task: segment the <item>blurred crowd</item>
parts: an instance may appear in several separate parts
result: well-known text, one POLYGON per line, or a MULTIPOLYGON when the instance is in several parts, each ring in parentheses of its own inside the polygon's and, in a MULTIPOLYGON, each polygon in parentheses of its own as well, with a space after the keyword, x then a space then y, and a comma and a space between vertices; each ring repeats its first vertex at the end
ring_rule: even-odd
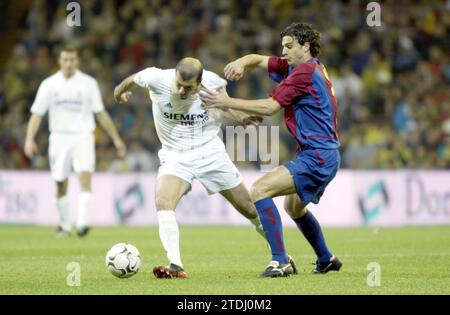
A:
MULTIPOLYGON (((29 110, 41 80, 58 70, 55 53, 61 44, 69 42, 80 47, 80 69, 96 78, 99 82, 106 107, 128 145, 128 156, 123 160, 117 160, 113 146, 104 131, 97 127, 97 170, 102 171, 150 171, 158 168, 157 154, 160 144, 155 133, 149 97, 145 92, 136 92, 128 105, 117 105, 113 99, 113 88, 125 77, 148 66, 172 68, 182 56, 198 57, 207 69, 223 75, 223 68, 228 62, 248 53, 281 54, 279 33, 294 20, 311 23, 322 32, 322 51, 320 59, 326 66, 331 77, 338 101, 339 133, 341 142, 342 167, 355 169, 450 168, 450 64, 449 59, 450 1, 378 1, 381 5, 381 26, 367 26, 366 18, 369 12, 364 1, 345 1, 269 0, 265 1, 177 0, 81 1, 81 27, 68 27, 66 1, 35 0, 22 20, 17 42, 10 54, 10 59, 0 72, 0 169, 48 168, 47 150, 48 132, 44 124, 38 133, 37 140, 41 154, 31 161, 24 157, 23 147, 29 110)), ((265 98, 274 86, 266 74, 254 70, 239 82, 228 84, 229 95, 243 98, 265 98)), ((280 125, 280 163, 293 159, 296 146, 295 139, 288 134, 281 114, 265 119, 264 125, 280 125)), ((257 162, 237 163, 241 167, 257 168, 257 162)))

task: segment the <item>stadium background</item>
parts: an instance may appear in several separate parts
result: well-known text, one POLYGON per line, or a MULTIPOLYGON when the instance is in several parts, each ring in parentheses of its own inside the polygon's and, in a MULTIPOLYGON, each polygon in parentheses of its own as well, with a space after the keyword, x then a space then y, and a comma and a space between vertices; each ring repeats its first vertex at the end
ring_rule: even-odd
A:
MULTIPOLYGON (((226 63, 246 53, 280 54, 279 32, 292 21, 300 20, 312 23, 323 32, 321 61, 327 66, 335 88, 339 106, 339 125, 343 168, 360 169, 408 168, 443 169, 450 167, 450 120, 449 5, 449 1, 382 1, 382 27, 368 27, 366 23, 366 1, 272 1, 94 1, 80 1, 82 8, 82 27, 68 27, 66 21, 66 1, 2 1, 2 45, 0 60, 0 148, 0 169, 49 169, 46 151, 48 136, 44 125, 38 134, 41 157, 30 161, 22 153, 29 110, 40 82, 57 68, 55 54, 58 46, 69 41, 80 46, 81 69, 99 80, 105 104, 129 146, 129 153, 124 163, 116 160, 114 148, 101 130, 97 131, 97 170, 102 171, 155 171, 158 165, 157 152, 160 145, 155 134, 147 95, 141 94, 126 106, 118 106, 113 99, 113 88, 126 76, 146 66, 171 67, 183 56, 196 56, 204 62, 206 68, 221 74, 226 63)), ((253 71, 241 82, 229 84, 229 94, 243 98, 266 97, 272 86, 266 75, 253 71)), ((282 122, 282 114, 266 122, 281 125, 280 162, 290 160, 295 144, 282 122)), ((257 162, 238 165, 245 168, 257 168, 257 162)))
MULTIPOLYGON (((322 33, 322 53, 320 59, 326 65, 333 82, 338 102, 342 163, 342 170, 329 187, 319 206, 310 205, 325 226, 358 226, 365 225, 398 226, 414 224, 450 224, 449 208, 450 156, 450 66, 448 53, 450 20, 448 12, 450 1, 382 1, 381 6, 381 26, 367 26, 367 1, 331 1, 324 3, 313 1, 101 1, 95 0, 81 1, 81 26, 70 27, 67 22, 67 1, 37 1, 3 1, 1 11, 4 43, 1 50, 0 113, 0 170, 0 221, 52 225, 56 219, 52 203, 55 188, 48 174, 48 134, 46 120, 37 137, 40 154, 31 161, 24 156, 23 147, 29 110, 41 80, 58 69, 56 58, 58 48, 65 43, 75 44, 80 50, 80 69, 98 79, 106 106, 128 146, 128 154, 124 160, 117 159, 114 148, 102 128, 96 130, 97 174, 94 178, 95 203, 92 224, 106 225, 142 223, 156 224, 153 195, 155 175, 159 164, 157 153, 160 147, 154 128, 149 96, 141 90, 136 93, 129 104, 119 105, 113 101, 113 89, 123 78, 148 66, 171 68, 184 56, 195 56, 202 60, 206 68, 221 74, 226 63, 247 53, 280 54, 280 31, 293 21, 300 20, 314 24, 322 33), (116 183, 107 190, 109 181, 116 183)), ((208 198, 202 188, 195 184, 192 193, 184 198, 178 209, 180 224, 246 224, 219 194, 208 198)), ((240 82, 230 82, 228 90, 231 95, 243 98, 265 98, 274 85, 264 72, 252 71, 240 82)), ((264 124, 280 126, 279 150, 280 164, 290 160, 297 145, 284 125, 281 111, 276 117, 266 118, 264 124)), ((249 187, 259 176, 260 161, 235 162, 246 173, 245 180, 249 187)), ((257 148, 244 141, 236 141, 234 149, 248 152, 257 148)), ((70 198, 75 201, 77 181, 71 179, 70 198)), ((287 225, 294 224, 282 210, 287 225)))
MULTIPOLYGON (((0 53, 0 269, 11 271, 0 275, 0 293, 5 294, 396 294, 449 294, 450 192, 450 72, 449 55, 450 1, 380 1, 382 27, 367 27, 367 1, 309 1, 303 0, 241 1, 141 1, 79 1, 82 8, 82 27, 67 27, 66 0, 2 0, 0 4, 0 24, 2 39, 0 53), (137 92, 129 105, 115 105, 112 95, 113 88, 124 77, 146 66, 172 67, 180 57, 190 55, 200 58, 207 68, 220 74, 228 61, 247 53, 280 54, 279 33, 288 23, 298 20, 314 23, 323 34, 321 59, 331 75, 338 99, 342 168, 314 213, 325 228, 324 232, 331 248, 345 262, 342 272, 324 277, 309 277, 307 273, 315 259, 314 252, 295 228, 284 229, 286 244, 301 270, 297 277, 262 282, 256 276, 269 258, 265 245, 242 218, 218 196, 208 197, 201 187, 194 185, 192 193, 183 199, 177 212, 182 235, 181 244, 185 266, 193 278, 188 281, 156 282, 151 273, 151 266, 167 261, 155 227, 118 226, 156 222, 153 201, 155 171, 158 165, 157 152, 160 145, 155 135, 148 96, 137 92), (56 49, 68 40, 80 46, 81 69, 98 79, 107 108, 127 143, 129 152, 124 162, 116 159, 113 147, 100 127, 96 130, 98 172, 94 177, 93 231, 87 238, 53 239, 57 215, 53 203, 55 188, 48 172, 46 125, 41 127, 37 137, 41 155, 31 161, 24 157, 23 146, 29 110, 40 82, 57 68, 56 49), (119 281, 105 271, 104 254, 113 244, 125 241, 137 245, 143 257, 143 271, 129 280, 119 281), (81 265, 81 287, 66 285, 67 264, 74 261, 81 265), (373 262, 382 269, 381 286, 371 285, 367 277, 373 262), (223 226, 185 226, 210 223, 223 226), (115 227, 96 227, 104 222, 115 227)), ((239 83, 229 85, 229 94, 244 98, 265 98, 273 85, 264 73, 253 72, 239 83)), ((264 122, 280 126, 280 164, 292 157, 295 146, 279 115, 264 122)), ((257 162, 239 163, 249 186, 260 175, 257 162)), ((73 176, 69 189, 73 215, 76 207, 77 182, 73 176)), ((292 224, 279 203, 284 225, 292 224)))

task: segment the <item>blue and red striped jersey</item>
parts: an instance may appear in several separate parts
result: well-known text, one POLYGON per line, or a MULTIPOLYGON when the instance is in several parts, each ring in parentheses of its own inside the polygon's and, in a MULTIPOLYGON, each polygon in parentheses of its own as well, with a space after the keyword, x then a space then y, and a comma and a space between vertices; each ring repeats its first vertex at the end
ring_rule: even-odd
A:
POLYGON ((319 149, 334 149, 339 148, 340 144, 338 139, 337 124, 337 104, 332 85, 325 68, 318 59, 312 58, 306 62, 295 67, 289 67, 287 61, 279 57, 273 56, 269 58, 268 69, 270 77, 279 84, 271 93, 271 97, 279 103, 285 110, 285 122, 288 129, 302 148, 309 147, 319 149))

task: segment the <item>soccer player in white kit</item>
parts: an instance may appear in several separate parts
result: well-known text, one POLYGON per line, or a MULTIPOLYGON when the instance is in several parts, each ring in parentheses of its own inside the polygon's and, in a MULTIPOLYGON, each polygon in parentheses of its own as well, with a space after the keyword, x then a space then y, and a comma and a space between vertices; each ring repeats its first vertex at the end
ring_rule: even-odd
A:
POLYGON ((94 138, 95 122, 94 115, 111 138, 121 158, 126 154, 126 148, 115 127, 108 113, 105 111, 97 81, 92 77, 78 70, 78 54, 75 48, 68 46, 61 49, 59 59, 60 70, 47 78, 40 84, 37 94, 31 109, 32 114, 28 124, 25 145, 25 153, 27 157, 31 158, 38 152, 35 137, 44 115, 49 112, 49 155, 51 174, 57 185, 57 198, 56 202, 59 215, 59 224, 57 232, 57 237, 69 236, 71 229, 67 192, 68 178, 72 167, 77 174, 80 182, 80 192, 78 196, 78 209, 76 225, 78 237, 85 236, 89 230, 89 215, 92 203, 91 176, 95 169, 95 144, 94 138))
MULTIPOLYGON (((120 103, 127 102, 131 95, 130 89, 137 85, 149 90, 156 130, 163 147, 159 152, 160 164, 156 187, 156 207, 160 238, 169 260, 169 266, 158 266, 153 269, 154 275, 159 278, 184 278, 188 277, 183 268, 179 247, 179 231, 175 214, 176 207, 182 196, 188 192, 194 179, 198 179, 210 194, 220 192, 238 211, 252 222, 258 232, 264 237, 260 220, 240 173, 226 153, 224 144, 218 136, 221 124, 219 114, 204 110, 198 93, 202 85, 211 90, 219 90, 225 87, 227 82, 214 73, 204 70, 200 61, 193 58, 184 58, 177 65, 176 69, 161 69, 154 67, 147 68, 125 79, 114 91, 115 100, 120 103)), ((237 111, 231 111, 226 113, 241 121, 245 119, 259 119, 237 111)))

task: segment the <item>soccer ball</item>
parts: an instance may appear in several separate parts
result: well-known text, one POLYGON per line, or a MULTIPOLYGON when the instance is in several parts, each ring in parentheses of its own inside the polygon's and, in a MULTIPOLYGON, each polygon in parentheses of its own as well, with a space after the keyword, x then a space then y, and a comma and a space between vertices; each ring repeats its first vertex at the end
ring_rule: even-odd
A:
POLYGON ((138 250, 135 246, 125 243, 118 243, 109 250, 106 255, 105 261, 108 271, 115 276, 121 278, 127 278, 132 276, 138 272, 140 268, 141 264, 141 259, 140 254, 138 250))

